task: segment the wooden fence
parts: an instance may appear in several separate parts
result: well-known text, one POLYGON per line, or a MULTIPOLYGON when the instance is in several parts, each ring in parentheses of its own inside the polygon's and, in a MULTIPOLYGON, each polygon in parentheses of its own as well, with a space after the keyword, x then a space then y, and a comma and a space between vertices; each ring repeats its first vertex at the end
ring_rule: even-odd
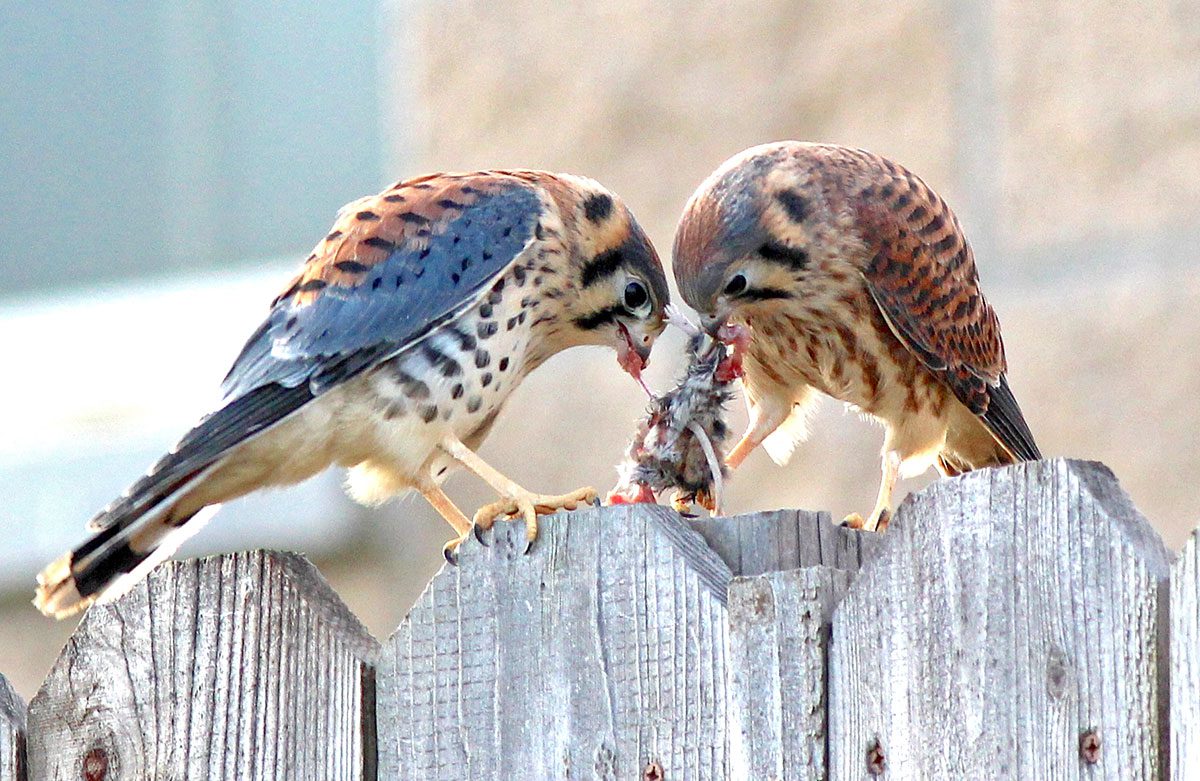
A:
POLYGON ((1058 460, 982 472, 940 482, 908 500, 883 536, 839 529, 823 514, 789 511, 690 522, 661 507, 592 509, 547 521, 533 550, 520 554, 522 526, 501 523, 484 546, 472 540, 433 580, 388 641, 377 644, 306 560, 293 554, 254 552, 167 564, 115 605, 90 611, 27 709, 0 678, 0 779, 54 779, 634 779, 1156 779, 1200 778, 1200 552, 1195 534, 1176 564, 1103 466, 1058 460))

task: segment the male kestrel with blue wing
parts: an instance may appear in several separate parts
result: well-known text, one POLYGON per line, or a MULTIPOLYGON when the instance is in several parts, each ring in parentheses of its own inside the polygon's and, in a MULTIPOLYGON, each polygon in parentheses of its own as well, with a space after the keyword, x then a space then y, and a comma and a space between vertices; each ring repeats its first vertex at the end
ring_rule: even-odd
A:
POLYGON ((349 489, 356 498, 372 504, 407 490, 418 490, 457 531, 447 555, 470 529, 470 522, 439 487, 452 465, 466 466, 499 493, 501 500, 478 511, 474 521, 484 528, 501 515, 523 515, 529 539, 536 538, 537 515, 595 499, 592 488, 557 496, 532 495, 475 454, 508 396, 526 375, 559 351, 577 345, 613 345, 623 368, 637 377, 662 326, 669 295, 663 269, 651 243, 622 201, 595 182, 576 176, 519 170, 433 175, 397 183, 380 194, 348 204, 295 279, 276 300, 223 381, 224 403, 195 427, 142 478, 90 522, 93 537, 43 570, 35 603, 44 613, 62 617, 120 594, 197 530, 214 506, 263 487, 297 483, 334 464, 350 468, 349 489))
POLYGON ((713 332, 728 320, 751 329, 743 381, 751 425, 726 461, 735 468, 761 443, 777 463, 785 464, 805 430, 806 410, 819 392, 849 403, 881 422, 885 429, 882 480, 875 508, 865 521, 855 514, 846 520, 873 530, 888 518, 896 476, 917 474, 934 465, 945 475, 1041 457, 1008 382, 998 319, 980 291, 972 252, 958 221, 946 203, 920 179, 896 163, 866 151, 829 145, 783 142, 751 148, 725 162, 695 191, 676 230, 673 266, 681 295, 702 314, 713 332))

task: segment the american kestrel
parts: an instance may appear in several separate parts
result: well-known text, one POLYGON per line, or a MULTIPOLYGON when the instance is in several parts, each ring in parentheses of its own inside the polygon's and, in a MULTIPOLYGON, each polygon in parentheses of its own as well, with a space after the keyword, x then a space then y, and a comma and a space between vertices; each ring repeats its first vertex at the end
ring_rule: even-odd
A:
POLYGON ((475 455, 510 393, 524 377, 557 352, 576 345, 612 345, 623 368, 637 377, 663 324, 669 294, 663 269, 653 246, 623 202, 594 181, 572 175, 516 170, 434 175, 403 181, 378 194, 348 204, 248 341, 223 382, 223 405, 207 416, 143 477, 89 522, 92 537, 42 571, 35 603, 44 613, 62 617, 119 594, 177 548, 219 504, 263 487, 297 483, 335 464, 349 468, 349 491, 358 500, 375 504, 410 488, 419 491, 456 530, 448 552, 470 531, 470 522, 439 488, 451 466, 465 466, 498 492, 501 501, 480 509, 474 520, 483 528, 502 515, 523 515, 530 540, 536 538, 537 515, 595 499, 592 488, 552 497, 530 493, 475 455))
POLYGON ((894 162, 864 150, 792 141, 753 147, 724 162, 693 194, 678 225, 674 247, 674 272, 682 295, 714 331, 728 320, 751 328, 743 381, 751 424, 726 461, 734 469, 761 443, 775 462, 784 464, 805 432, 806 410, 819 392, 848 403, 881 422, 885 429, 881 487, 870 518, 848 517, 851 524, 874 529, 887 518, 897 475, 917 475, 933 465, 944 475, 1042 457, 1007 382, 1005 356, 997 317, 980 292, 972 251, 952 210, 922 180, 894 162))

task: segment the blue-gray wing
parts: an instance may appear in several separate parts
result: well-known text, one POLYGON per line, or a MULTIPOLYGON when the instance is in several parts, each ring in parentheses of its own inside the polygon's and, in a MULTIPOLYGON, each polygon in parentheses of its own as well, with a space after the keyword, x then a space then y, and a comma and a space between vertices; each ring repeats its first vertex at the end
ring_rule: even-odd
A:
POLYGON ((425 179, 378 197, 349 204, 298 278, 274 304, 265 322, 247 344, 222 385, 228 400, 270 382, 292 387, 307 383, 316 395, 408 346, 473 303, 520 254, 533 238, 542 207, 538 194, 523 181, 483 174, 467 177, 425 179))
POLYGON ((482 296, 534 240, 543 204, 530 182, 495 172, 463 176, 433 176, 405 182, 379 195, 349 204, 291 285, 275 300, 266 319, 248 341, 223 383, 225 403, 192 430, 138 482, 91 521, 92 529, 114 529, 132 523, 190 481, 235 446, 282 420, 333 386, 352 377, 417 342, 437 326, 455 318, 482 296))

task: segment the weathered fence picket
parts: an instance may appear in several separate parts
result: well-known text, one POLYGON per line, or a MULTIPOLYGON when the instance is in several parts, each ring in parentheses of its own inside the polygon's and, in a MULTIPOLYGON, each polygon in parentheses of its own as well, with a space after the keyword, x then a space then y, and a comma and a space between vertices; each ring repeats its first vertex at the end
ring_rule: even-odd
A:
POLYGON ((1171 756, 1172 778, 1176 781, 1200 779, 1200 530, 1196 530, 1191 536, 1173 567, 1170 590, 1171 613, 1170 632, 1170 677, 1171 689, 1169 723, 1171 728, 1171 756))
POLYGON ((25 769, 25 745, 26 711, 25 704, 12 688, 4 677, 0 674, 0 781, 23 781, 25 769))
POLYGON ((726 562, 734 576, 751 576, 806 567, 819 566, 854 572, 871 556, 883 539, 881 535, 860 533, 833 523, 828 513, 799 510, 776 510, 738 516, 696 519, 689 522, 688 527, 700 533, 709 546, 726 562))
POLYGON ((487 536, 488 547, 471 540, 460 549, 459 566, 442 569, 385 647, 378 677, 380 768, 383 778, 426 779, 527 778, 637 778, 651 761, 660 763, 667 778, 727 778, 730 772, 725 685, 724 614, 729 569, 677 515, 663 508, 587 510, 546 521, 540 543, 523 556, 523 529, 506 524, 487 536))
POLYGON ((113 605, 93 609, 86 616, 29 707, 29 776, 30 780, 232 778, 277 779, 361 779, 374 761, 373 664, 378 645, 306 560, 293 554, 255 552, 168 563, 113 605))
POLYGON ((1159 585, 1168 573, 1168 554, 1103 466, 1056 461, 970 474, 958 480, 940 482, 910 500, 891 528, 880 556, 863 570, 835 616, 831 652, 831 769, 834 778, 861 778, 868 752, 900 778, 1158 778, 1162 768, 1158 714, 1160 705, 1159 585), (1099 761, 1088 770, 1081 761, 1081 742, 1090 731, 1099 736, 1099 761))
POLYGON ((985 471, 937 483, 904 503, 886 534, 839 529, 825 514, 782 510, 737 518, 689 520, 661 507, 589 509, 544 520, 539 541, 524 553, 523 525, 506 522, 461 548, 458 565, 442 567, 391 639, 379 647, 306 561, 296 555, 258 552, 168 564, 114 605, 90 611, 27 710, 0 678, 0 779, 252 778, 375 779, 676 779, 1072 778, 1200 778, 1200 542, 1195 534, 1174 568, 1160 541, 1101 465, 1058 460, 985 471))
POLYGON ((738 745, 733 766, 741 769, 742 777, 756 779, 824 779, 827 761, 827 643, 832 612, 852 580, 849 572, 818 566, 733 579, 730 585, 728 622, 732 695, 731 710, 738 745))

